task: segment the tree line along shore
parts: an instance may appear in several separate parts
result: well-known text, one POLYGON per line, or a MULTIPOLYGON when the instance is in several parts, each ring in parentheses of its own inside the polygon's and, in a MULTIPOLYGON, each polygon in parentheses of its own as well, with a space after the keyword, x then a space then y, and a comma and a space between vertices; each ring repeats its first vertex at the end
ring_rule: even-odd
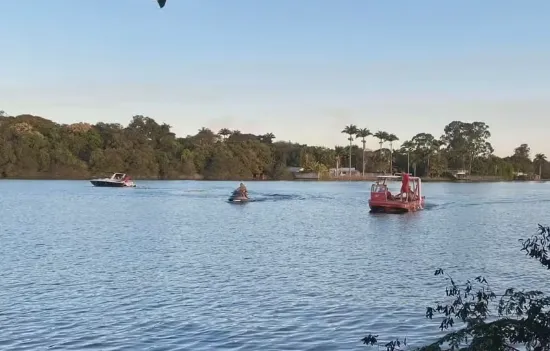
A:
POLYGON ((342 129, 343 145, 330 148, 277 140, 273 133, 257 135, 224 128, 218 131, 202 128, 195 134, 184 137, 175 136, 169 125, 157 123, 153 118, 135 115, 126 127, 116 123, 79 123, 64 125, 38 116, 28 115, 10 116, 0 110, 0 178, 33 179, 85 179, 114 172, 126 172, 136 179, 175 179, 242 180, 262 179, 277 180, 308 179, 299 175, 315 174, 320 180, 371 180, 377 175, 407 171, 428 181, 457 180, 480 181, 526 179, 550 179, 550 167, 545 155, 540 153, 533 155, 527 143, 519 145, 508 157, 501 158, 493 154, 490 138, 489 126, 482 122, 451 121, 444 129, 441 138, 428 133, 419 133, 394 150, 394 143, 400 140, 395 134, 349 125, 342 129), (365 149, 368 138, 376 139, 379 147, 375 150, 365 149))

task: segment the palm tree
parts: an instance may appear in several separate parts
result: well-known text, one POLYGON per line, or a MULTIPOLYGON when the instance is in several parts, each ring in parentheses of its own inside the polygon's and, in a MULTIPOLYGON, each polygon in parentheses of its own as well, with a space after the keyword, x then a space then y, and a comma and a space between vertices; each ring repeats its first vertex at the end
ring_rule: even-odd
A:
POLYGON ((350 124, 343 129, 341 133, 348 134, 349 136, 348 141, 349 139, 349 170, 348 170, 350 178, 351 180, 351 176, 352 154, 352 146, 353 136, 357 134, 358 130, 357 126, 353 124, 350 124))
POLYGON ((268 144, 272 144, 273 140, 274 138, 275 140, 275 135, 272 133, 266 133, 268 134, 261 135, 259 138, 261 142, 264 142, 268 144))
POLYGON ((213 134, 213 133, 210 129, 205 127, 201 127, 198 131, 198 134, 213 134))
POLYGON ((380 158, 380 161, 383 161, 383 152, 382 150, 383 144, 387 139, 389 134, 387 132, 381 131, 379 131, 372 135, 378 139, 379 139, 379 149, 378 153, 380 158))
POLYGON ((365 156, 366 142, 366 138, 372 134, 369 129, 365 128, 360 128, 356 134, 356 138, 361 138, 362 146, 363 144, 362 155, 362 174, 364 177, 365 173, 365 156))
POLYGON ((345 153, 345 148, 341 146, 335 146, 335 150, 336 166, 336 176, 339 177, 339 176, 340 160, 341 162, 342 157, 345 153))
MULTIPOLYGON (((412 141, 406 141, 402 143, 400 151, 401 151, 401 153, 407 154, 407 173, 410 173, 410 155, 416 150, 412 141)), ((413 156, 414 158, 414 153, 413 156)))
POLYGON ((222 128, 217 134, 222 137, 223 140, 225 140, 231 135, 231 131, 227 128, 222 128))
POLYGON ((545 154, 539 153, 540 154, 536 154, 534 158, 534 163, 538 164, 539 166, 539 180, 542 179, 542 166, 546 160, 547 158, 545 154))
POLYGON ((379 149, 381 152, 383 144, 387 139, 389 133, 382 131, 377 131, 373 136, 378 139, 379 139, 379 149))
POLYGON ((388 134, 386 137, 386 141, 390 142, 389 143, 390 149, 390 174, 393 174, 393 143, 394 141, 398 141, 400 139, 394 134, 388 134))

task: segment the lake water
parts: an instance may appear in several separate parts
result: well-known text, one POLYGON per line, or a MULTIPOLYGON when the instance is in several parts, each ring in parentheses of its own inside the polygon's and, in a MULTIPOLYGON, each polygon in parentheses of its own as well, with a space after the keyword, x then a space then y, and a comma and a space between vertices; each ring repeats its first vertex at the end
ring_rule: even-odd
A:
POLYGON ((494 287, 550 288, 547 272, 535 261, 522 255, 517 239, 536 233, 537 223, 549 224, 550 183, 424 184, 427 210, 407 215, 373 215, 368 212, 369 183, 326 182, 249 182, 249 194, 259 201, 238 206, 225 201, 238 182, 138 182, 138 189, 93 188, 88 181, 0 181, 0 350, 369 350, 359 340, 371 331, 385 338, 405 337, 416 346, 437 336, 439 320, 430 323, 424 316, 426 306, 445 295, 442 283, 432 272, 441 266, 459 280, 484 274, 494 287))

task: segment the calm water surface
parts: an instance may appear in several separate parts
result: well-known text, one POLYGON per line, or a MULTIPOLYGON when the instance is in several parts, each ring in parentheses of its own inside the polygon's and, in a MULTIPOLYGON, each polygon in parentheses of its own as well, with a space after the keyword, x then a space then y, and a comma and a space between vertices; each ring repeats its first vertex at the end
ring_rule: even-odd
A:
POLYGON ((517 239, 535 232, 537 223, 549 224, 550 183, 426 184, 424 190, 429 206, 425 211, 404 215, 370 215, 367 202, 370 183, 333 183, 263 182, 248 183, 249 193, 259 201, 243 205, 228 204, 225 200, 238 183, 227 182, 140 182, 135 189, 94 188, 86 181, 0 181, 0 350, 361 350, 360 338, 372 331, 386 337, 407 337, 414 346, 438 336, 438 320, 431 323, 424 318, 425 306, 445 294, 440 280, 433 276, 434 268, 443 267, 458 279, 466 279, 483 273, 496 288, 512 286, 549 289, 546 271, 520 253, 517 239))

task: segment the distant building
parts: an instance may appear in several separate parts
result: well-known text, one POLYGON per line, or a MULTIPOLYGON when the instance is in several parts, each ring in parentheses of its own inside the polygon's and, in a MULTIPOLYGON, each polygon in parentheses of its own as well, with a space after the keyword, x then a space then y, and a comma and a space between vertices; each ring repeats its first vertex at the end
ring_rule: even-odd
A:
POLYGON ((468 170, 460 169, 458 170, 448 170, 449 173, 457 180, 468 180, 469 178, 469 172, 468 170))
POLYGON ((287 167, 288 172, 292 173, 303 172, 304 170, 304 168, 302 167, 287 167))
POLYGON ((307 180, 318 180, 320 177, 319 173, 315 172, 304 172, 305 169, 302 167, 287 167, 287 171, 293 174, 294 179, 307 180))
POLYGON ((336 177, 349 176, 350 174, 353 176, 357 176, 361 175, 361 172, 360 172, 354 168, 344 167, 340 167, 342 168, 333 168, 329 169, 329 175, 332 177, 336 177))
POLYGON ((316 172, 295 172, 293 173, 294 179, 305 180, 319 180, 320 178, 320 174, 316 172))
POLYGON ((516 180, 535 180, 537 179, 535 175, 531 173, 519 172, 514 172, 513 175, 513 179, 516 180))

